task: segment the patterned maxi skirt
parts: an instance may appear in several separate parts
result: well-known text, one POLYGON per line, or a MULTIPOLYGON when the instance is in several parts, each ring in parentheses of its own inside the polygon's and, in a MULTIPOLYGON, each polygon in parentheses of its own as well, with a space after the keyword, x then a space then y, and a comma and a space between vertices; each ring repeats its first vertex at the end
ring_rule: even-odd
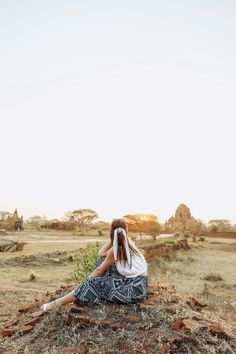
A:
MULTIPOLYGON (((80 286, 75 289, 74 294, 81 304, 95 304, 99 305, 112 303, 121 304, 128 304, 135 303, 143 299, 147 294, 147 276, 138 276, 130 278, 126 278, 119 273, 113 264, 106 272, 103 276, 87 278, 80 286)), ((103 261, 102 257, 95 266, 98 267, 103 261)))

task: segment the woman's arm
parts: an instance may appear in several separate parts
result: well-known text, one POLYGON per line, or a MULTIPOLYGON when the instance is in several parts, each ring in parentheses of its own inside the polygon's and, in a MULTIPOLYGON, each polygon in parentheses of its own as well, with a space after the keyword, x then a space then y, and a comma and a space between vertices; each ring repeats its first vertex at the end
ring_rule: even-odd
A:
POLYGON ((102 247, 99 251, 98 253, 99 257, 103 257, 107 256, 107 254, 110 248, 111 244, 110 240, 109 242, 108 240, 102 247))
POLYGON ((105 273, 106 270, 114 263, 114 259, 113 248, 111 248, 108 252, 108 253, 105 259, 101 265, 92 273, 90 274, 89 278, 91 277, 95 277, 100 276, 105 273))

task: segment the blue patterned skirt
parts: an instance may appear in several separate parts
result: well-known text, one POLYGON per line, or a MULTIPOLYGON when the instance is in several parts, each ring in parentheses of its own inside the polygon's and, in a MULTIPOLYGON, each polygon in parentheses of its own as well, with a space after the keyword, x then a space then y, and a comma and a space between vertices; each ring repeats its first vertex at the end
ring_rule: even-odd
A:
MULTIPOLYGON (((81 304, 95 304, 99 305, 111 303, 122 304, 126 304, 135 303, 141 300, 146 297, 147 293, 147 288, 148 282, 146 276, 138 276, 130 278, 127 278, 119 274, 114 264, 108 268, 106 272, 103 276, 87 278, 79 287, 75 289, 74 294, 81 304)), ((102 263, 104 259, 101 258, 95 267, 97 267, 102 263)))

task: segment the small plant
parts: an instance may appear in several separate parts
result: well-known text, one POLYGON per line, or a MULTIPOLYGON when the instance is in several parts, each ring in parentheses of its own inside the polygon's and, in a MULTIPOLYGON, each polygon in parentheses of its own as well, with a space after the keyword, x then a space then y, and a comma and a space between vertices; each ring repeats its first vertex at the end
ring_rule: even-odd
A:
POLYGON ((94 269, 95 265, 99 258, 98 253, 100 247, 97 243, 96 245, 88 245, 86 249, 77 255, 76 255, 75 259, 77 263, 76 269, 70 273, 68 277, 67 276, 67 281, 69 282, 73 281, 80 282, 82 281, 89 276, 94 269))
POLYGON ((205 240, 205 237, 201 237, 198 239, 202 242, 206 241, 205 240))
POLYGON ((210 281, 214 282, 223 281, 223 279, 220 274, 211 273, 206 275, 203 278, 203 280, 210 281))
POLYGON ((165 240, 164 243, 172 245, 175 245, 176 244, 176 240, 165 240))
POLYGON ((98 235, 101 236, 103 235, 103 233, 101 229, 98 230, 98 235))
POLYGON ((30 271, 29 275, 29 279, 28 277, 29 281, 35 281, 38 276, 36 272, 32 271, 30 271))

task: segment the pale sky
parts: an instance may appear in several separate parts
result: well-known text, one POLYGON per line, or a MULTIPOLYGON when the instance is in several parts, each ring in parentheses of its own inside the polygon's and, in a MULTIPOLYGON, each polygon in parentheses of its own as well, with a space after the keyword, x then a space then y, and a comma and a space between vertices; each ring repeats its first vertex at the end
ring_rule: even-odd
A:
POLYGON ((1 162, 0 181, 1 185, 0 210, 14 211, 15 206, 26 218, 36 214, 60 218, 66 211, 81 208, 94 208, 105 221, 129 213, 156 213, 162 222, 173 214, 179 203, 187 203, 193 215, 206 221, 213 218, 224 218, 236 223, 236 60, 236 1, 190 0, 132 0, 83 1, 25 0, 0 0, 0 132, 1 162))

